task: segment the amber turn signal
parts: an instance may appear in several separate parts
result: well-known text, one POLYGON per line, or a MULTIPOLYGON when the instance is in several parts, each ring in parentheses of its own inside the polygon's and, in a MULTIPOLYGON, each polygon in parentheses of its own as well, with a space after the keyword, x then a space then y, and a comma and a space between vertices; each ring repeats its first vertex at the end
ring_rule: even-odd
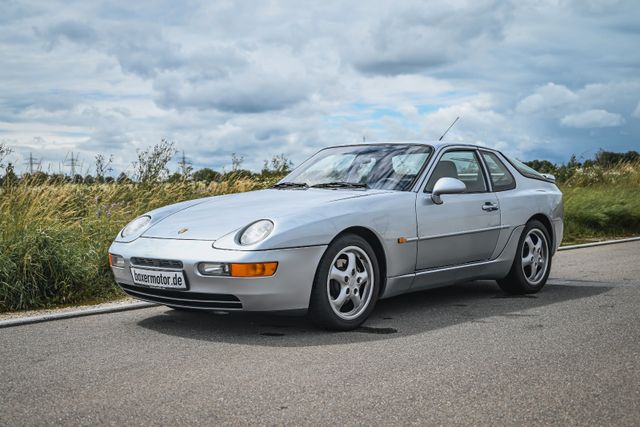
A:
POLYGON ((109 264, 111 267, 115 267, 122 268, 125 266, 125 262, 123 257, 119 255, 109 253, 109 264))
POLYGON ((277 262, 268 262, 264 263, 234 263, 230 264, 230 276, 237 277, 260 277, 271 276, 275 274, 278 264, 277 262))

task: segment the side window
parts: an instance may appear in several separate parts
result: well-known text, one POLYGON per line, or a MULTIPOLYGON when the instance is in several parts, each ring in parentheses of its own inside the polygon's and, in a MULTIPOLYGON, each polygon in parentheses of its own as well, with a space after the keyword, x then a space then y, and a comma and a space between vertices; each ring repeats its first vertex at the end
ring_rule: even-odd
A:
POLYGON ((431 192, 438 179, 445 177, 449 177, 458 179, 465 183, 468 192, 483 192, 487 191, 487 187, 479 160, 475 152, 470 150, 456 150, 447 152, 440 158, 427 184, 426 191, 431 192))
POLYGON ((494 153, 482 151, 482 155, 489 172, 494 191, 502 191, 514 189, 516 186, 515 179, 499 158, 494 153))

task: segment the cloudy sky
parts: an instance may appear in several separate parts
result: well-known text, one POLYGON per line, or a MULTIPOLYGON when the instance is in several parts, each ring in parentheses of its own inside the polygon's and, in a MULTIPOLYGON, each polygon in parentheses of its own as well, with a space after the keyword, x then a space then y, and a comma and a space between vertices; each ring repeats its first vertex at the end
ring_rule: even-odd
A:
POLYGON ((354 142, 437 138, 457 115, 462 118, 446 138, 500 148, 525 160, 536 158, 565 161, 571 153, 590 158, 599 147, 610 150, 640 150, 640 4, 638 0, 390 1, 141 1, 0 1, 0 140, 15 149, 11 158, 22 171, 29 151, 42 160, 44 169, 57 170, 70 151, 78 153, 84 169, 90 173, 95 153, 113 154, 117 171, 129 168, 136 151, 167 137, 189 156, 195 167, 229 168, 232 151, 245 157, 245 167, 259 169, 265 159, 282 152, 297 164, 320 147, 354 142))

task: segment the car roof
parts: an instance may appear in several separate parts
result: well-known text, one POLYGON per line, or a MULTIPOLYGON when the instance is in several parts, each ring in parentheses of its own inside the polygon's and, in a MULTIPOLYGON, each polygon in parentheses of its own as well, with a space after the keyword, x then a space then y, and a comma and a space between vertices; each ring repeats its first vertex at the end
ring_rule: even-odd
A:
POLYGON ((349 144, 344 144, 338 145, 335 147, 344 146, 363 146, 386 145, 427 145, 432 147, 437 150, 444 147, 453 146, 460 146, 476 148, 481 148, 493 151, 498 151, 489 147, 480 146, 476 144, 462 143, 458 142, 438 141, 427 141, 411 140, 409 141, 383 141, 369 142, 349 144))

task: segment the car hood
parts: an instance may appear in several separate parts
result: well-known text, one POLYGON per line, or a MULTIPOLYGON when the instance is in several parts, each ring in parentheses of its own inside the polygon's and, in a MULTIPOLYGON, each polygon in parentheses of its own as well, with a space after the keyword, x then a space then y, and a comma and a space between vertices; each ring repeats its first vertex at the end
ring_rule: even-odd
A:
POLYGON ((296 215, 313 210, 321 209, 327 212, 327 204, 341 200, 364 197, 387 192, 382 190, 346 190, 342 189, 334 190, 325 189, 287 190, 268 189, 257 191, 212 197, 171 214, 156 223, 143 233, 142 237, 199 240, 216 240, 230 233, 238 230, 259 219, 270 219, 277 223, 278 219, 288 216, 296 215))

